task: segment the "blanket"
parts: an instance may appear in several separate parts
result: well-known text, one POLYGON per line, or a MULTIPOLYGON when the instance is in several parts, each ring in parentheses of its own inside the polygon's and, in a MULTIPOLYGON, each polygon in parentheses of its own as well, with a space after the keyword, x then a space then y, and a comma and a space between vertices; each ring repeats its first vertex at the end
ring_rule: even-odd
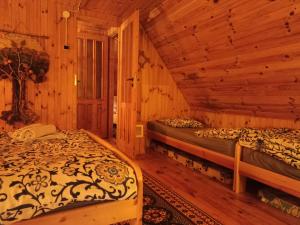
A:
POLYGON ((163 119, 157 120, 160 122, 168 126, 176 128, 204 128, 206 125, 203 123, 199 121, 193 119, 189 119, 180 118, 176 119, 163 119))
POLYGON ((132 199, 136 198, 137 190, 136 179, 134 171, 128 164, 121 160, 110 150, 91 139, 87 134, 82 131, 65 131, 64 133, 68 139, 35 140, 29 144, 18 142, 13 143, 7 134, 2 133, 0 139, 0 224, 7 224, 35 217, 72 204, 91 202, 95 203, 109 201, 132 199))
POLYGON ((300 130, 295 130, 284 128, 259 129, 251 128, 232 129, 228 128, 209 128, 207 129, 202 129, 194 133, 200 137, 210 137, 226 139, 236 139, 241 146, 256 150, 263 152, 284 162, 300 170, 300 130))
POLYGON ((239 138, 241 133, 241 129, 222 128, 205 128, 207 129, 202 129, 195 132, 195 133, 198 137, 205 138, 213 138, 228 139, 232 140, 237 139, 239 138))

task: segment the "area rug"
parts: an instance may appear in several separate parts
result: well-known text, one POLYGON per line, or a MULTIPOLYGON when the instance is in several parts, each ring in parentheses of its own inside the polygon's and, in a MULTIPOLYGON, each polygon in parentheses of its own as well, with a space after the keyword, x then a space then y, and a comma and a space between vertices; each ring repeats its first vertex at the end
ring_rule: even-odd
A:
POLYGON ((143 172, 144 186, 144 198, 143 221, 143 225, 190 225, 194 224, 205 225, 222 225, 220 222, 213 218, 203 211, 174 192, 168 187, 162 183, 152 176, 145 172, 143 172))

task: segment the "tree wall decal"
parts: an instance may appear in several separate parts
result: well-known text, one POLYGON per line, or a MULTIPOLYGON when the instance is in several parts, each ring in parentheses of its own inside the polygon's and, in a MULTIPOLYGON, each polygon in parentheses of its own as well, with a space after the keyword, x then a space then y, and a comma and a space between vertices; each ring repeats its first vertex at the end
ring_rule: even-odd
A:
POLYGON ((22 40, 19 44, 15 41, 11 41, 11 47, 7 47, 0 49, 0 79, 9 79, 12 83, 12 89, 13 93, 12 100, 12 109, 8 111, 2 111, 0 118, 1 119, 12 125, 18 122, 22 123, 27 124, 34 122, 38 117, 28 106, 25 95, 26 95, 26 81, 29 80, 33 81, 35 83, 40 83, 46 80, 46 74, 49 68, 49 56, 46 52, 40 51, 26 47, 26 41, 22 40))

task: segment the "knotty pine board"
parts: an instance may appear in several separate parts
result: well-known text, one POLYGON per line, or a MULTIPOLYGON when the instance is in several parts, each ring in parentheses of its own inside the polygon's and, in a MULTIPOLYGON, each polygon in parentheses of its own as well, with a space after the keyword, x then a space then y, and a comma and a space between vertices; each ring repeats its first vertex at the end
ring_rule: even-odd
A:
POLYGON ((296 0, 284 0, 278 1, 262 0, 258 1, 254 0, 199 1, 195 0, 184 0, 175 2, 171 0, 162 0, 157 10, 160 11, 159 15, 149 20, 149 18, 142 21, 144 28, 173 77, 191 108, 197 111, 201 110, 219 113, 231 113, 243 115, 284 119, 290 119, 296 121, 300 119, 300 28, 300 2, 296 0))
MULTIPOLYGON (((38 115, 40 118, 38 122, 51 123, 62 129, 71 129, 76 128, 76 88, 74 85, 74 75, 76 72, 76 18, 73 14, 69 20, 68 29, 68 38, 70 50, 63 50, 65 27, 64 21, 61 19, 62 11, 67 8, 50 0, 34 0, 30 1, 16 0, 3 0, 0 4, 0 29, 13 30, 17 32, 33 34, 50 37, 46 39, 37 38, 41 45, 50 56, 50 68, 47 74, 47 81, 40 84, 34 84, 30 81, 27 82, 27 97, 31 107, 38 115)), ((12 97, 10 82, 1 80, 0 83, 1 96, 0 101, 0 111, 7 110, 11 107, 12 97)), ((0 120, 0 128, 7 130, 13 129, 0 120)))
POLYGON ((140 64, 139 68, 140 72, 141 92, 141 108, 140 117, 142 122, 145 123, 150 120, 153 120, 163 118, 185 116, 189 116, 189 106, 178 88, 169 71, 166 67, 164 63, 158 54, 152 43, 147 36, 143 30, 141 30, 140 35, 140 64))
POLYGON ((296 121, 288 119, 284 119, 265 117, 257 117, 253 116, 236 114, 228 113, 220 113, 205 111, 205 109, 199 110, 195 110, 191 109, 191 117, 198 119, 205 122, 207 124, 212 127, 225 128, 240 128, 244 127, 263 128, 285 128, 300 129, 300 121, 296 121))

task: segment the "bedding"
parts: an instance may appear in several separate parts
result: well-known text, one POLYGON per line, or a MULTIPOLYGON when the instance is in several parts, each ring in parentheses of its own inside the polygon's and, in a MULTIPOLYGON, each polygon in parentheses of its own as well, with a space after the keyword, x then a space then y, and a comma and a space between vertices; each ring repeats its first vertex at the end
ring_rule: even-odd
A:
POLYGON ((6 224, 32 218, 58 209, 82 203, 93 203, 131 199, 135 199, 137 195, 137 183, 134 171, 128 164, 120 160, 115 153, 91 139, 84 131, 63 131, 68 139, 57 139, 35 140, 29 144, 22 142, 12 142, 12 139, 4 132, 0 133, 0 224, 6 224))
POLYGON ((258 191, 258 196, 262 202, 263 202, 275 208, 279 209, 283 212, 292 216, 297 217, 300 219, 300 200, 295 198, 294 197, 282 192, 272 188, 266 187, 262 188, 258 191))
POLYGON ((201 138, 196 136, 195 133, 198 129, 190 128, 176 128, 168 126, 156 121, 150 121, 147 125, 148 129, 154 131, 161 133, 161 134, 169 136, 185 142, 203 147, 225 155, 234 157, 236 140, 229 140, 217 138, 201 138))
POLYGON ((275 158, 284 162, 289 165, 294 167, 300 169, 300 134, 299 130, 294 130, 283 128, 275 129, 264 129, 260 130, 258 129, 254 129, 244 128, 242 132, 239 140, 239 144, 244 147, 250 148, 267 154, 275 158))
POLYGON ((220 128, 208 128, 206 129, 202 129, 195 132, 195 133, 198 137, 207 138, 216 138, 225 139, 234 140, 239 138, 241 133, 241 129, 220 128))
POLYGON ((205 124, 199 121, 191 119, 183 119, 177 118, 179 119, 165 119, 157 120, 160 122, 168 126, 176 128, 204 128, 205 126, 205 124))
POLYGON ((291 130, 286 128, 274 128, 266 129, 246 128, 242 128, 241 130, 241 134, 239 140, 239 144, 244 147, 250 148, 255 150, 259 149, 262 144, 264 139, 276 136, 277 135, 288 132, 292 131, 291 130))
POLYGON ((244 147, 262 152, 267 154, 275 158, 284 162, 289 165, 298 169, 300 169, 300 130, 293 130, 285 128, 258 129, 252 128, 231 129, 229 128, 208 128, 206 129, 202 129, 195 132, 196 135, 201 138, 211 138, 232 139, 236 139, 242 147, 244 147))

